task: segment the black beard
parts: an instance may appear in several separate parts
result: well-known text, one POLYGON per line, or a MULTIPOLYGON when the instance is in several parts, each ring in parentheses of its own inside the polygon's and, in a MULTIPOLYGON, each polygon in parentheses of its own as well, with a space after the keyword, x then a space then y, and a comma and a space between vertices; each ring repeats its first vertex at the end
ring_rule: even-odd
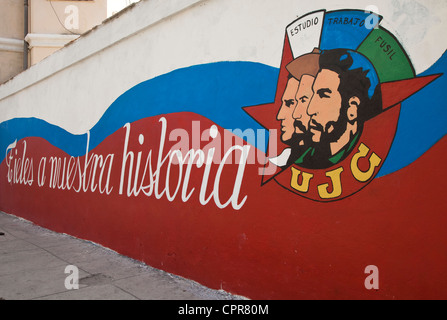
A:
POLYGON ((294 127, 300 129, 302 133, 299 135, 307 135, 305 134, 309 131, 308 130, 306 127, 301 121, 295 120, 294 125, 294 127))
POLYGON ((291 136, 293 137, 284 143, 286 144, 292 148, 292 150, 299 149, 301 149, 303 145, 308 146, 311 144, 311 136, 309 132, 305 131, 304 132, 306 133, 302 133, 298 134, 296 132, 291 136))
POLYGON ((320 142, 316 143, 314 147, 317 149, 319 145, 322 149, 326 149, 330 143, 337 142, 342 136, 346 132, 349 121, 347 115, 347 111, 349 106, 341 107, 340 114, 338 120, 327 123, 325 128, 323 130, 323 126, 321 124, 311 121, 318 129, 321 133, 320 142), (332 127, 333 129, 329 134, 328 130, 332 127))
POLYGON ((326 126, 325 131, 320 124, 316 123, 312 123, 321 131, 321 137, 319 142, 312 142, 312 147, 314 147, 315 151, 314 155, 309 161, 306 165, 307 168, 318 169, 324 169, 333 165, 328 159, 333 156, 331 151, 330 144, 334 142, 337 142, 346 131, 349 120, 347 116, 347 108, 342 108, 339 119, 334 122, 329 122, 326 126), (333 129, 329 134, 328 130, 332 125, 333 129))
POLYGON ((330 143, 337 142, 347 130, 348 120, 346 112, 343 112, 340 116, 338 120, 335 122, 331 122, 327 124, 325 133, 322 134, 322 138, 321 139, 323 143, 330 143), (327 133, 328 130, 332 125, 333 129, 331 133, 327 133))
MULTIPOLYGON (((290 156, 286 167, 288 167, 294 163, 298 158, 302 156, 303 152, 305 152, 307 148, 312 145, 311 134, 306 130, 303 131, 306 133, 299 133, 301 134, 294 133, 292 137, 293 138, 286 142, 291 148, 291 154, 290 156)), ((303 128, 305 129, 304 125, 303 128)))
POLYGON ((299 129, 303 132, 298 134, 295 131, 292 136, 290 140, 284 141, 283 142, 288 145, 293 149, 301 145, 303 140, 305 143, 308 142, 310 137, 307 128, 299 121, 295 121, 294 126, 294 127, 299 129))
POLYGON ((303 138, 301 134, 300 135, 295 133, 293 133, 292 137, 288 140, 287 141, 283 141, 285 144, 293 148, 299 145, 303 138))

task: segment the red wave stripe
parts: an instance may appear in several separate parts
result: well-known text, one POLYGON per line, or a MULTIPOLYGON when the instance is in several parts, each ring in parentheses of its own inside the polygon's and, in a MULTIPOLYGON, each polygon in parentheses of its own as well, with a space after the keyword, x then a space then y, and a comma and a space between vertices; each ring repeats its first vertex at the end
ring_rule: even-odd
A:
MULTIPOLYGON (((159 200, 154 196, 148 197, 141 193, 138 197, 119 194, 123 148, 127 130, 123 128, 110 136, 90 154, 102 155, 115 154, 110 177, 111 194, 53 189, 47 186, 39 187, 37 173, 40 159, 54 157, 70 159, 66 154, 40 138, 28 138, 17 143, 17 155, 21 155, 26 140, 26 157, 33 160, 34 173, 32 186, 7 183, 8 168, 5 160, 0 167, 0 210, 25 218, 44 227, 92 241, 155 267, 189 278, 216 289, 221 289, 255 299, 447 299, 447 257, 445 253, 447 217, 444 198, 446 173, 440 160, 447 156, 447 138, 443 139, 423 156, 408 167, 372 182, 365 189, 342 201, 327 203, 317 203, 288 192, 274 182, 262 187, 258 171, 263 165, 251 164, 246 166, 238 200, 248 197, 241 210, 235 210, 230 206, 220 210, 212 201, 202 206, 199 199, 204 169, 192 168, 188 189, 192 195, 186 202, 181 201, 180 192, 171 203, 164 194, 159 200), (371 292, 364 288, 365 269, 369 265, 376 265, 380 271, 380 290, 371 292)), ((157 156, 161 125, 157 117, 141 120, 132 124, 129 139, 129 150, 133 151, 136 159, 140 151, 144 163, 149 150, 153 148, 154 164, 157 156), (139 134, 144 134, 144 143, 140 145, 139 134)), ((168 131, 177 127, 190 131, 191 121, 200 121, 203 131, 214 124, 197 114, 167 115, 168 131)), ((220 196, 224 201, 231 195, 238 165, 227 165, 220 181, 220 196)), ((218 164, 213 164, 206 195, 212 191, 218 164)), ((172 189, 178 180, 178 172, 173 168, 171 174, 172 189)), ((167 176, 165 168, 160 177, 167 176)), ((165 184, 160 180, 160 189, 165 184)))

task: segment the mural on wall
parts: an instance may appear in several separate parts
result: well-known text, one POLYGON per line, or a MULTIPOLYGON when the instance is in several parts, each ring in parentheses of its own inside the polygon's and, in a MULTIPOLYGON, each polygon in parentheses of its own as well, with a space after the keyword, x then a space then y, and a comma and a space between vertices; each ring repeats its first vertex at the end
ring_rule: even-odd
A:
POLYGON ((277 95, 274 103, 244 109, 266 129, 275 130, 279 125, 272 120, 280 121, 281 129, 280 139, 271 135, 270 144, 276 146, 268 154, 269 160, 263 184, 273 180, 288 190, 317 201, 331 201, 343 199, 355 193, 371 182, 379 172, 390 150, 396 131, 402 102, 441 75, 415 77, 415 72, 410 60, 401 45, 392 34, 379 25, 382 17, 370 12, 347 10, 327 12, 323 10, 303 16, 288 26, 281 70, 279 78, 277 95), (285 146, 276 154, 281 143, 285 146))
POLYGON ((123 94, 110 106, 95 126, 85 134, 75 135, 37 118, 17 118, 0 123, 0 210, 25 218, 45 227, 95 242, 150 265, 200 282, 208 286, 256 299, 409 298, 447 297, 446 257, 444 253, 446 217, 441 180, 447 178, 439 160, 446 156, 447 110, 445 92, 447 63, 445 55, 427 71, 417 75, 403 46, 392 33, 380 25, 383 17, 361 10, 318 11, 301 16, 286 27, 282 60, 279 68, 251 62, 220 62, 179 69, 141 83, 123 94), (375 265, 381 271, 380 290, 365 289, 365 267, 375 265))

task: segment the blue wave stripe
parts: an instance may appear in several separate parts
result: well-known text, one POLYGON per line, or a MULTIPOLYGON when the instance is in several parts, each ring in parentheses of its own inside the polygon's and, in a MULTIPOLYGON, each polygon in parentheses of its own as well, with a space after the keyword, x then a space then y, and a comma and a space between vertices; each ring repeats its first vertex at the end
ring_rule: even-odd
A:
POLYGON ((3 161, 6 155, 6 148, 17 139, 17 141, 29 137, 40 137, 46 140, 56 147, 71 155, 76 156, 84 155, 86 150, 87 134, 79 135, 74 135, 59 127, 51 124, 43 120, 35 118, 17 118, 0 123, 0 147, 2 151, 0 155, 0 162, 3 161))
POLYGON ((444 75, 402 103, 401 112, 396 136, 388 156, 377 177, 385 176, 401 169, 409 165, 415 161, 432 147, 447 134, 447 59, 447 51, 435 64, 420 76, 426 76, 435 74, 444 73, 444 75))
MULTIPOLYGON (((256 63, 246 62, 221 62, 180 69, 142 83, 129 90, 116 100, 91 130, 90 150, 94 148, 110 135, 122 127, 125 123, 139 120, 143 118, 165 114, 188 111, 203 115, 226 129, 257 130, 262 128, 240 108, 274 101, 279 69, 256 63)), ((392 173, 407 166, 416 160, 447 134, 447 77, 443 76, 407 100, 403 103, 397 133, 388 157, 378 176, 379 177, 392 173)), ((87 135, 73 135, 58 127, 36 118, 17 118, 0 124, 0 150, 4 150, 0 155, 0 161, 4 160, 6 147, 16 140, 34 136, 41 137, 70 155, 77 157, 85 154, 87 135)), ((447 69, 447 53, 441 59, 422 75, 445 73, 447 69)), ((264 141, 260 141, 256 146, 265 152, 264 141)))
MULTIPOLYGON (((126 124, 145 118, 160 115, 187 111, 196 113, 208 118, 226 129, 239 129, 243 131, 250 128, 256 130, 263 128, 242 110, 242 107, 261 104, 274 101, 279 69, 257 63, 247 62, 219 62, 180 69, 144 82, 129 90, 118 98, 109 108, 98 122, 90 131, 90 151, 99 145, 103 140, 126 124)), ((75 157, 85 155, 87 134, 79 135, 73 135, 58 127, 36 118, 17 118, 0 124, 0 150, 6 150, 7 146, 16 140, 34 136, 41 137, 45 139, 68 154, 75 157)), ((2 162, 6 152, 2 152, 0 158, 2 162)), ((258 145, 262 149, 265 141, 258 145)))
POLYGON ((93 145, 97 145, 109 135, 128 122, 132 122, 147 117, 186 111, 199 114, 213 121, 222 127, 228 129, 263 129, 253 119, 243 112, 242 107, 256 105, 268 102, 274 101, 279 70, 262 64, 247 62, 220 62, 181 69, 142 83, 131 89, 116 100, 106 112, 98 124, 91 129, 91 141, 93 145))

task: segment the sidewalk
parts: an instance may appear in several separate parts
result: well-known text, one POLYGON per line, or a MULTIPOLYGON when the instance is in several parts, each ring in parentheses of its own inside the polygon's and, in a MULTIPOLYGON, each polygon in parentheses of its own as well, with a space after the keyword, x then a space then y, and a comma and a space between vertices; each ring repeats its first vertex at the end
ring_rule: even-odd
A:
POLYGON ((92 243, 54 232, 37 226, 29 222, 4 213, 0 211, 0 300, 29 300, 33 299, 56 300, 190 300, 238 300, 242 299, 224 292, 212 290, 192 281, 158 270, 92 243), (65 268, 69 265, 73 265, 79 268, 79 290, 66 290, 65 285, 65 279, 71 274, 65 274, 65 268))

